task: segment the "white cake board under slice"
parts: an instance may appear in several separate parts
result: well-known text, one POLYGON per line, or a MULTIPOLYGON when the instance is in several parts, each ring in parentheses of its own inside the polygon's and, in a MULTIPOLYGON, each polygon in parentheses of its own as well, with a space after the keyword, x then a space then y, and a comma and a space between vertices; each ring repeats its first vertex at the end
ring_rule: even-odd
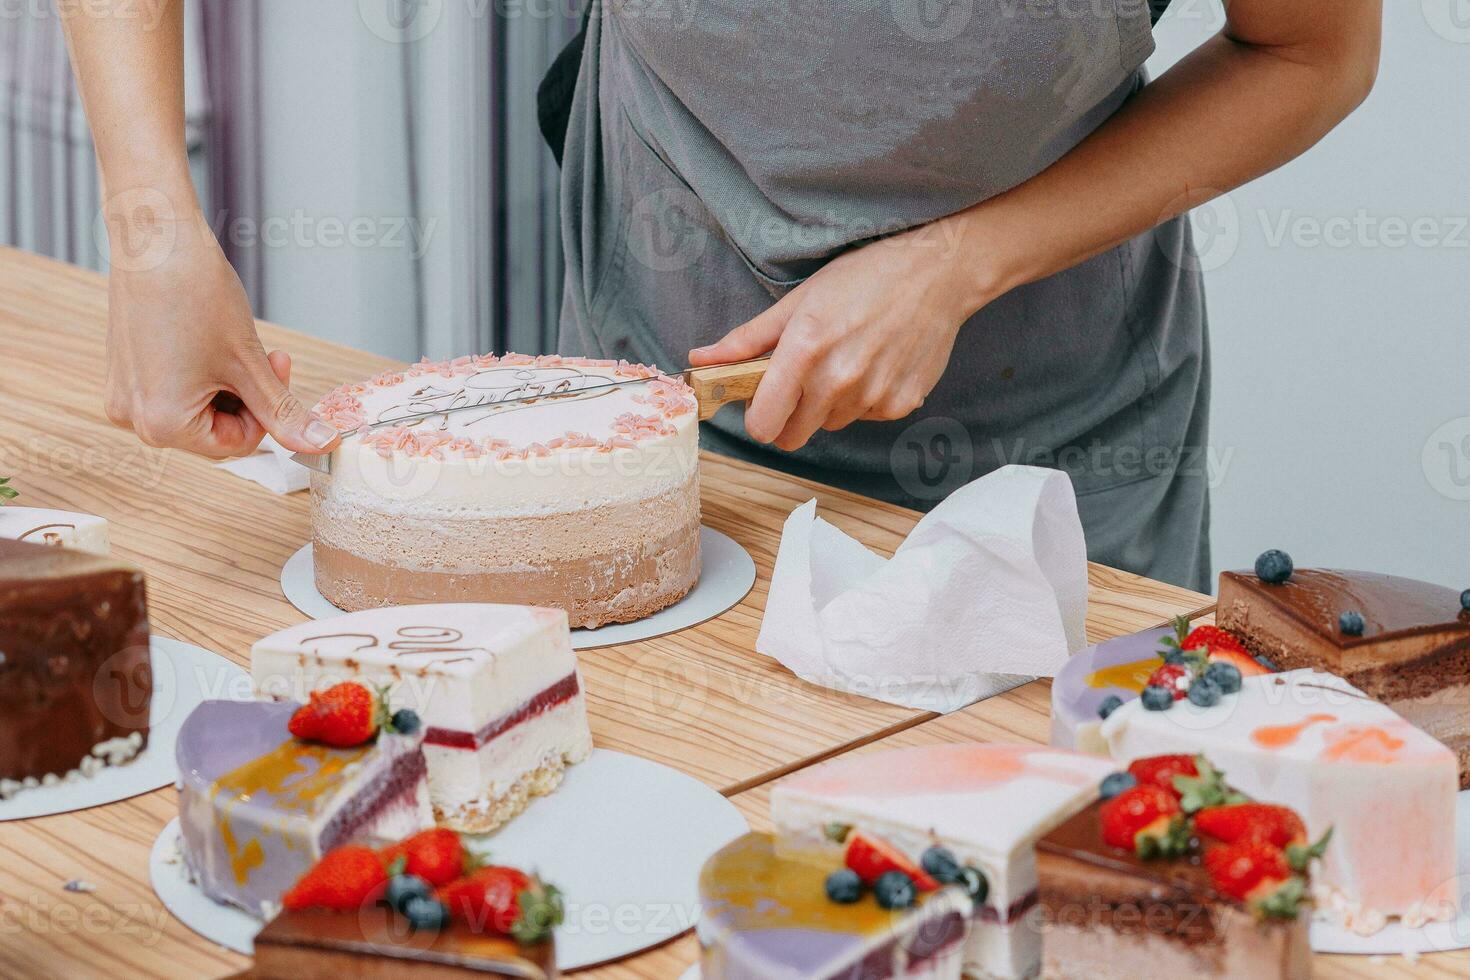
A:
POLYGON ((243 668, 210 651, 167 637, 151 636, 152 691, 149 740, 146 748, 128 763, 118 766, 105 766, 93 777, 20 791, 9 800, 0 800, 0 822, 74 811, 115 802, 163 787, 176 782, 175 739, 183 720, 201 701, 214 698, 239 699, 251 697, 249 677, 243 668))
POLYGON ((1311 926, 1310 941, 1313 951, 1323 953, 1399 955, 1429 953, 1470 948, 1470 790, 1458 793, 1456 804, 1456 840, 1458 863, 1453 896, 1459 908, 1459 916, 1451 921, 1431 923, 1417 929, 1410 929, 1395 920, 1373 935, 1362 936, 1333 923, 1314 921, 1311 926))
MULTIPOLYGON (((524 812, 496 834, 471 839, 472 848, 488 852, 494 861, 533 870, 563 891, 568 917, 556 934, 558 968, 568 971, 627 956, 671 939, 692 926, 698 909, 697 877, 704 861, 717 850, 749 829, 744 817, 726 798, 693 778, 656 762, 599 748, 587 760, 570 768, 559 790, 533 801, 524 812)), ((243 911, 211 901, 188 879, 179 851, 177 819, 170 822, 155 841, 149 861, 152 886, 165 907, 187 927, 220 945, 250 956, 261 923, 243 911)))
MULTIPOLYGON (((700 527, 701 573, 695 587, 676 604, 635 622, 607 625, 594 629, 572 629, 571 638, 573 649, 588 649, 645 640, 691 627, 716 617, 740 602, 755 584, 756 572, 753 560, 743 547, 725 534, 706 527, 700 527)), ((293 554, 281 569, 282 594, 300 611, 314 620, 340 616, 344 612, 321 595, 315 583, 312 547, 309 543, 293 554)))

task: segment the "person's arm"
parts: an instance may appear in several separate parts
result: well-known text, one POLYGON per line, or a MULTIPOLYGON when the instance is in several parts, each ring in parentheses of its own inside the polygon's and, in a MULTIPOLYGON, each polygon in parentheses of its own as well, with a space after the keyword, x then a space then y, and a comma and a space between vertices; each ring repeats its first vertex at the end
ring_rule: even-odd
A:
POLYGON ((959 328, 974 312, 1009 290, 1073 266, 1291 160, 1312 146, 1362 102, 1376 79, 1382 16, 1381 0, 1228 0, 1226 28, 1127 103, 1119 112, 1049 169, 1014 189, 938 222, 843 254, 761 314, 708 347, 690 351, 692 365, 748 359, 773 350, 772 362, 744 418, 750 436, 790 451, 800 447, 820 428, 837 430, 859 419, 900 419, 918 408, 944 372, 959 328))
POLYGON ((151 445, 181 448, 218 458, 251 453, 267 431, 292 451, 321 452, 335 444, 336 430, 313 418, 289 390, 290 358, 282 351, 267 356, 257 336, 247 297, 201 214, 189 174, 184 133, 183 60, 183 0, 162 0, 148 9, 157 18, 144 18, 132 5, 64 5, 60 8, 74 68, 96 146, 111 264, 105 405, 108 417, 151 445), (234 411, 220 410, 215 399, 220 392, 237 397, 234 411))

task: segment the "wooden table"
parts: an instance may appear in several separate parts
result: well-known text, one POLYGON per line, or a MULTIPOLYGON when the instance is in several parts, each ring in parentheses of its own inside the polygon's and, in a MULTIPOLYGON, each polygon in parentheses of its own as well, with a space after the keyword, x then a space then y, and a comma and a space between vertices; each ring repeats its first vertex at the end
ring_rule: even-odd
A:
MULTIPOLYGON (((96 513, 110 520, 115 555, 139 564, 147 573, 153 631, 198 644, 245 665, 253 640, 303 619, 279 592, 281 564, 309 537, 305 495, 277 496, 186 454, 149 449, 107 422, 101 411, 106 290, 96 274, 0 247, 0 469, 25 494, 19 503, 96 513)), ((1045 741, 1049 686, 1038 681, 946 718, 807 685, 753 649, 783 521, 792 508, 816 496, 822 515, 880 553, 891 553, 919 516, 910 511, 717 456, 703 456, 703 520, 747 547, 758 567, 758 584, 741 604, 713 621, 668 637, 580 653, 596 744, 648 757, 687 772, 735 800, 757 826, 765 820, 765 785, 778 776, 837 754, 872 745, 969 738, 1045 741)), ((159 905, 147 881, 147 853, 160 828, 176 813, 175 792, 167 788, 109 806, 0 826, 0 977, 211 977, 231 974, 248 962, 186 930, 159 905), (97 885, 94 893, 66 893, 63 883, 78 877, 97 885)), ((1210 610, 1210 597, 1093 565, 1087 630, 1094 641, 1210 610)), ((311 399, 343 380, 370 376, 390 361, 261 323, 265 344, 292 352, 297 392, 311 399)), ((664 947, 578 976, 668 980, 694 960, 693 938, 686 935, 664 947)))

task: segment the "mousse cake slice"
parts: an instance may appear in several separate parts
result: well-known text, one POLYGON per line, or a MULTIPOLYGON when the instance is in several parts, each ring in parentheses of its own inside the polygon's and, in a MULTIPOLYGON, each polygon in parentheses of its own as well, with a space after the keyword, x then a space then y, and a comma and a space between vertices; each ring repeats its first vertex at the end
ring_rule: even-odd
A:
POLYGON ((1306 909, 1307 865, 1324 847, 1311 848, 1299 819, 1282 807, 1254 805, 1229 789, 1202 759, 1177 756, 1138 760, 1128 772, 1111 775, 1102 788, 1107 798, 1092 804, 1043 837, 1037 845, 1039 899, 1047 927, 1041 975, 1049 980, 1126 980, 1146 976, 1186 976, 1251 980, 1300 980, 1312 974, 1306 909), (1199 786, 1214 783, 1213 799, 1200 792, 1182 803, 1175 778, 1199 786), (1223 841, 1202 830, 1207 827, 1233 836, 1259 835, 1260 842, 1223 841), (1251 825, 1282 833, 1275 841, 1251 825), (1228 892, 1248 890, 1241 898, 1228 892))
POLYGON ((1461 789, 1470 788, 1470 593, 1400 577, 1360 571, 1292 568, 1288 558, 1275 567, 1263 566, 1267 579, 1252 571, 1222 571, 1219 581, 1218 622, 1241 637, 1253 653, 1273 660, 1283 669, 1311 668, 1338 675, 1363 692, 1394 707, 1395 711, 1451 748, 1458 757, 1461 789))
POLYGON ((984 886, 974 892, 974 919, 963 957, 966 974, 1003 978, 1032 976, 1039 964, 1042 938, 1030 914, 1036 903, 1035 841, 1096 798, 1099 781, 1115 767, 1107 759, 1037 746, 978 744, 947 744, 844 756, 785 777, 773 787, 771 804, 779 854, 805 858, 810 854, 825 855, 828 866, 839 866, 846 845, 849 865, 853 835, 877 840, 917 867, 934 848, 944 851, 959 867, 975 870, 984 886))
POLYGON ((508 936, 480 933, 454 921, 434 931, 412 929, 388 908, 366 907, 353 914, 320 909, 281 911, 254 939, 255 966, 239 976, 256 980, 386 980, 437 980, 464 977, 504 977, 519 980, 551 980, 557 976, 554 943, 548 940, 534 945, 521 944, 508 936))
POLYGON ((492 831, 520 812, 531 797, 553 792, 567 767, 586 758, 592 746, 582 685, 570 639, 567 614, 559 609, 479 603, 417 605, 370 610, 302 624, 266 637, 253 646, 251 679, 260 695, 301 700, 310 692, 343 680, 356 680, 373 687, 387 687, 390 709, 413 709, 425 725, 424 747, 435 819, 444 826, 473 834, 492 831))
POLYGON ((291 701, 203 701, 183 722, 175 749, 181 781, 179 817, 186 868, 204 893, 216 901, 234 905, 262 919, 270 918, 281 894, 326 851, 346 843, 397 839, 432 825, 421 734, 394 734, 384 731, 368 742, 342 747, 297 739, 288 727, 301 705, 291 701))
POLYGON ((144 575, 133 565, 81 551, 0 537, 0 800, 40 786, 92 776, 105 766, 127 763, 147 746, 153 686, 144 575))

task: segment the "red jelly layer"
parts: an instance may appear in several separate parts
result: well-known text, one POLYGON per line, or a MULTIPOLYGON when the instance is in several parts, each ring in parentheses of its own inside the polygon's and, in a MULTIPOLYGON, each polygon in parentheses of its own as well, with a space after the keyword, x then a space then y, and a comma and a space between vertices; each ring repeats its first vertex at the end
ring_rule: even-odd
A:
POLYGON ((498 719, 492 721, 476 732, 453 730, 429 726, 425 735, 425 743, 431 745, 474 750, 515 727, 574 697, 579 691, 578 675, 573 672, 498 719))

